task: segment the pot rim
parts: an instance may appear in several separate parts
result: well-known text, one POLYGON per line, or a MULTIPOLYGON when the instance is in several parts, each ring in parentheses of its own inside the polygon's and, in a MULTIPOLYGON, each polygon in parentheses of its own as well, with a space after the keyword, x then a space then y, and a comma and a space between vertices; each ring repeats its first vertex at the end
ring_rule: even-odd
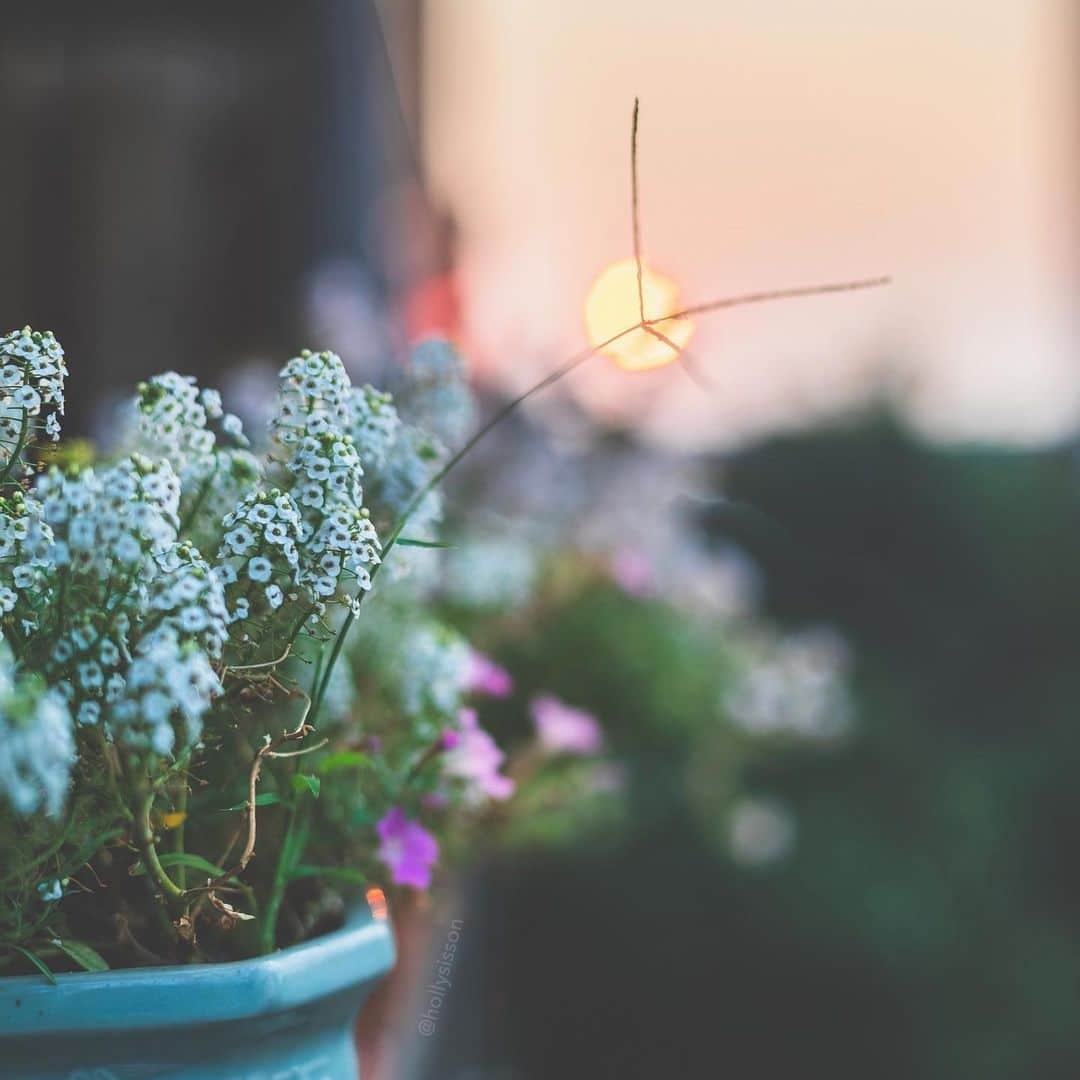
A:
POLYGON ((49 1033, 164 1028, 241 1020, 295 1008, 375 979, 393 967, 396 953, 389 920, 375 918, 363 900, 349 905, 343 927, 320 937, 263 957, 209 964, 164 966, 57 974, 55 987, 39 975, 0 977, 0 1039, 49 1033), (108 1017, 101 1015, 107 1001, 108 1017))

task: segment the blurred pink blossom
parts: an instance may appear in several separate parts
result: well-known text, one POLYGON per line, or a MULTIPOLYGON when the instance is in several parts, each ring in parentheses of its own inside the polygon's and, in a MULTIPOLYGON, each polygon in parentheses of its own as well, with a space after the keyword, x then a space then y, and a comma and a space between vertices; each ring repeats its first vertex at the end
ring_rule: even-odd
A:
POLYGON ((437 840, 418 823, 408 819, 401 807, 394 807, 375 825, 381 843, 376 855, 390 871, 392 880, 396 884, 413 886, 418 889, 428 889, 431 881, 431 868, 437 859, 439 850, 437 840))
POLYGON ((610 572, 615 583, 629 595, 640 597, 653 593, 655 588, 655 577, 650 560, 639 551, 631 548, 620 548, 612 557, 610 564, 610 572))
POLYGON ((553 696, 545 695, 533 700, 531 709, 539 740, 543 748, 552 753, 561 752, 586 755, 598 752, 603 746, 603 735, 599 724, 594 716, 586 711, 569 706, 553 696))
POLYGON ((514 781, 498 772, 506 757, 490 735, 480 727, 475 710, 466 708, 459 711, 460 732, 454 732, 458 737, 458 744, 446 752, 443 761, 444 773, 466 781, 466 800, 474 804, 486 798, 501 800, 508 798, 514 792, 514 781))
POLYGON ((466 692, 494 698, 505 698, 513 691, 514 685, 512 677, 506 670, 478 651, 472 649, 465 679, 466 692))

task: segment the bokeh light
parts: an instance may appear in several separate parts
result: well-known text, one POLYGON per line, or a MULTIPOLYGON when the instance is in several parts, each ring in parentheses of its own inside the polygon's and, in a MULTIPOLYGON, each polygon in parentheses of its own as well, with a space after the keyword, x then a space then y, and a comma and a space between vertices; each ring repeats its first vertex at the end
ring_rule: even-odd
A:
MULTIPOLYGON (((589 343, 595 348, 639 321, 640 317, 635 260, 628 258, 612 263, 596 278, 586 298, 584 313, 589 343)), ((646 370, 674 362, 679 356, 666 342, 640 328, 599 350, 628 371, 646 370)), ((679 309, 679 288, 673 280, 643 264, 642 291, 647 318, 656 318, 679 309)), ((688 318, 663 322, 657 329, 681 350, 688 343, 694 327, 688 318)))

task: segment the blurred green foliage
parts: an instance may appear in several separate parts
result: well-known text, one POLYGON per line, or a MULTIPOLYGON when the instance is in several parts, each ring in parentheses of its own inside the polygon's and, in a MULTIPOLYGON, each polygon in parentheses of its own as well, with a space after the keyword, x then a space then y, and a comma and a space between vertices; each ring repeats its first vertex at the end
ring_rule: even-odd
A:
POLYGON ((806 937, 833 936, 839 929, 880 959, 904 1006, 918 1077, 1074 1077, 1080 1074, 1080 877, 1074 840, 1080 819, 1080 559, 1080 461, 1072 445, 1040 452, 922 447, 888 417, 878 416, 848 427, 773 440, 724 464, 726 500, 707 510, 704 524, 713 536, 742 543, 764 570, 764 613, 787 622, 829 621, 856 645, 859 733, 840 754, 812 758, 779 754, 758 761, 751 782, 792 802, 799 817, 799 844, 791 860, 767 884, 806 937))

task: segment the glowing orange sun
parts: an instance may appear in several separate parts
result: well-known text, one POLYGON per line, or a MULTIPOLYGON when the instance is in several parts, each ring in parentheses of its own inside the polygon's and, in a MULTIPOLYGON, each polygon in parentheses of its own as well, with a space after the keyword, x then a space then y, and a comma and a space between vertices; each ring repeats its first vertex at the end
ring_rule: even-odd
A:
MULTIPOLYGON (((595 348, 640 320, 636 266, 633 257, 614 262, 603 270, 593 283, 585 300, 584 314, 588 341, 595 348)), ((599 350, 627 371, 641 371, 665 365, 677 360, 679 353, 668 344, 640 327, 599 350)), ((643 264, 642 289, 646 317, 656 318, 679 309, 679 289, 673 280, 643 264)), ((680 350, 688 343, 694 326, 688 318, 661 322, 656 328, 680 350)))

